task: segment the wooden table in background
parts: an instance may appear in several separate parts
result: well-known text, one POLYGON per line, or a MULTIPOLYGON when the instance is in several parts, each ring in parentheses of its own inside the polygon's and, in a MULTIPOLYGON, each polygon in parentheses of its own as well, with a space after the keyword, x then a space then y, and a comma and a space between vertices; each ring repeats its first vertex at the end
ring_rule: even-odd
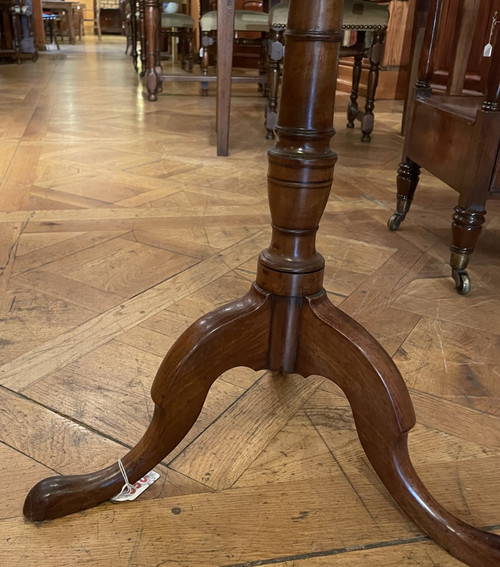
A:
POLYGON ((65 14, 69 42, 74 45, 75 41, 75 23, 73 13, 74 8, 80 4, 80 2, 74 2, 62 0, 49 0, 51 1, 42 0, 42 10, 49 10, 54 13, 65 14))

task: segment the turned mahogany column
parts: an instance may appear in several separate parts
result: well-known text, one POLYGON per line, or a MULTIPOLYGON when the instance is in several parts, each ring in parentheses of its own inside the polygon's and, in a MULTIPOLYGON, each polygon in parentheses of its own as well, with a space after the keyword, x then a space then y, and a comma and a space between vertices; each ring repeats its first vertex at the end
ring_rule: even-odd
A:
MULTIPOLYGON (((277 143, 269 153, 268 187, 273 230, 270 246, 259 256, 257 279, 246 296, 199 319, 181 335, 162 362, 152 388, 155 410, 151 423, 142 439, 122 460, 130 481, 135 482, 173 450, 197 419, 212 383, 225 371, 236 366, 298 373, 304 376, 321 375, 340 385, 349 400, 361 443, 373 467, 394 499, 415 522, 449 552, 472 567, 500 567, 500 537, 467 525, 443 509, 426 490, 410 462, 407 445, 407 434, 416 421, 406 386, 390 357, 365 329, 330 303, 322 286, 324 259, 315 249, 315 233, 328 198, 337 156, 330 146, 339 44, 343 36, 341 28, 342 0, 291 0, 286 43, 287 54, 283 76, 283 98, 276 130, 277 143)), ((103 470, 84 475, 46 478, 33 488, 26 499, 24 513, 31 520, 46 520, 88 508, 119 494, 124 479, 116 463, 103 470)))

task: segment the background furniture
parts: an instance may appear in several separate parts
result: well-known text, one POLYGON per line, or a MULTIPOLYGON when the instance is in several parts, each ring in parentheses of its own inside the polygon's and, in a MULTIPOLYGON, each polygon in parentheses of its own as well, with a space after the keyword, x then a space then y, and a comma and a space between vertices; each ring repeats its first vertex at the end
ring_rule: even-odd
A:
POLYGON ((80 36, 84 34, 84 27, 86 22, 92 23, 92 31, 98 35, 98 41, 101 41, 102 30, 101 29, 101 19, 100 15, 101 7, 101 0, 94 0, 94 5, 93 10, 89 10, 84 7, 82 11, 82 16, 80 20, 80 36))
MULTIPOLYGON (((268 18, 268 14, 262 11, 244 10, 236 10, 234 20, 234 41, 236 44, 249 45, 257 45, 260 51, 259 74, 255 79, 260 85, 260 90, 263 90, 263 85, 266 80, 266 59, 264 47, 264 43, 269 29, 268 18), (245 37, 250 32, 258 37, 245 37)), ((216 43, 217 21, 217 11, 210 11, 202 15, 200 21, 201 35, 201 66, 203 75, 208 75, 209 61, 209 48, 216 43)), ((208 93, 208 82, 202 82, 202 94, 206 96, 208 93)))
POLYGON ((97 10, 97 4, 100 3, 99 15, 101 32, 105 34, 122 34, 122 21, 121 0, 94 0, 94 14, 97 10))
POLYGON ((162 81, 203 81, 216 82, 217 92, 216 120, 217 142, 217 155, 228 155, 231 87, 231 82, 256 82, 256 77, 238 76, 232 76, 232 64, 235 4, 234 0, 225 0, 217 11, 217 58, 218 62, 217 75, 175 74, 164 74, 158 70, 157 62, 158 46, 159 7, 157 0, 146 0, 145 13, 145 32, 147 49, 146 84, 149 101, 157 101, 157 93, 162 81))
POLYGON ((389 492, 411 518, 449 552, 472 567, 500 566, 500 536, 473 527, 459 520, 439 505, 425 488, 413 467, 408 454, 407 434, 416 421, 408 391, 391 358, 364 328, 331 304, 323 287, 324 259, 315 249, 315 240, 319 222, 328 200, 337 155, 330 147, 339 43, 342 39, 340 0, 292 0, 290 14, 284 77, 283 99, 277 128, 278 142, 268 155, 268 188, 273 230, 270 246, 259 255, 256 281, 245 296, 202 317, 188 328, 174 344, 160 366, 152 390, 155 409, 148 429, 138 444, 116 463, 97 472, 75 476, 56 476, 41 481, 28 493, 23 511, 26 517, 35 521, 55 518, 91 507, 118 494, 126 481, 133 483, 146 474, 179 444, 195 422, 212 385, 221 374, 236 366, 300 374, 305 377, 320 374, 343 389, 352 408, 357 430, 366 455, 389 492), (333 69, 333 75, 319 72, 322 64, 333 69))
POLYGON ((187 0, 181 0, 177 1, 165 2, 162 5, 163 9, 160 14, 160 32, 161 36, 158 42, 158 53, 157 57, 159 62, 162 48, 164 48, 166 42, 170 41, 170 49, 173 62, 178 52, 182 69, 186 69, 186 63, 189 72, 193 71, 194 57, 193 33, 195 25, 195 21, 190 15, 178 12, 179 8, 185 6, 187 0))
POLYGON ((451 268, 457 291, 466 295, 470 289, 470 281, 466 268, 479 236, 484 220, 486 200, 500 197, 500 49, 498 45, 498 26, 493 23, 500 13, 500 0, 496 1, 490 8, 490 32, 484 40, 475 33, 481 6, 477 0, 466 0, 458 5, 453 18, 442 0, 432 0, 424 42, 419 62, 418 79, 415 89, 415 98, 409 109, 402 160, 398 170, 397 193, 397 210, 388 221, 390 230, 397 230, 408 212, 419 180, 420 167, 423 167, 459 192, 459 199, 452 221, 451 268), (482 49, 488 43, 492 44, 491 57, 484 57, 484 83, 474 80, 477 89, 483 88, 483 96, 465 91, 468 61, 478 50, 478 42, 482 49), (449 51, 456 54, 446 73, 437 74, 441 80, 446 76, 446 91, 434 90, 431 85, 436 75, 436 65, 444 36, 449 42, 449 51))
POLYGON ((0 0, 0 58, 14 59, 19 64, 22 59, 31 59, 36 62, 38 54, 34 41, 33 23, 32 12, 30 6, 24 5, 18 0, 0 0))
MULTIPOLYGON (((348 121, 347 126, 353 129, 355 120, 361 120, 362 136, 362 142, 369 142, 374 122, 373 110, 379 73, 379 65, 382 60, 385 35, 389 20, 389 12, 386 7, 368 2, 364 0, 344 0, 343 7, 343 28, 346 32, 347 40, 347 45, 343 45, 340 50, 340 57, 354 57, 351 94, 347 114, 348 121), (360 110, 357 102, 358 98, 363 58, 369 58, 370 67, 364 111, 360 110)), ((272 130, 276 121, 276 105, 279 76, 280 61, 284 51, 275 42, 283 42, 283 33, 286 27, 289 8, 289 0, 284 0, 270 10, 269 22, 273 32, 272 44, 269 50, 270 58, 269 101, 266 116, 266 126, 268 133, 268 138, 272 137, 272 130)))
POLYGON ((145 23, 144 19, 145 15, 145 0, 129 0, 125 18, 127 42, 125 53, 127 53, 129 45, 131 48, 131 56, 133 61, 133 65, 136 72, 139 70, 139 60, 141 64, 141 76, 145 74, 146 52, 145 23))
POLYGON ((50 45, 55 44, 57 49, 60 50, 59 41, 58 43, 57 35, 60 35, 62 40, 60 28, 60 24, 61 20, 60 16, 55 14, 44 13, 43 16, 45 38, 46 42, 48 40, 50 45))
POLYGON ((74 14, 76 6, 80 4, 79 2, 75 2, 60 0, 43 0, 42 5, 43 11, 59 16, 60 21, 65 23, 69 43, 74 44, 75 42, 75 31, 80 28, 75 23, 74 14))

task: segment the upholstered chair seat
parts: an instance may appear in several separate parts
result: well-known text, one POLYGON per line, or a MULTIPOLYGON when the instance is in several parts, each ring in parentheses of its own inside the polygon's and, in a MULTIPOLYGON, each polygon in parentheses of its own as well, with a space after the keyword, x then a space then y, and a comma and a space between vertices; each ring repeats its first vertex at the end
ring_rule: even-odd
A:
MULTIPOLYGON (((356 119, 361 120, 362 134, 362 141, 370 142, 374 119, 373 111, 376 87, 378 81, 379 67, 383 54, 383 45, 389 20, 389 11, 387 7, 364 0, 344 0, 343 19, 343 28, 345 32, 344 44, 340 52, 340 57, 354 57, 353 77, 351 95, 347 115, 348 121, 347 126, 352 128, 356 119), (363 58, 368 58, 370 63, 370 70, 368 75, 366 103, 364 112, 360 111, 357 101, 363 58)), ((277 103, 277 80, 279 73, 276 69, 281 64, 275 60, 283 55, 283 49, 272 44, 278 42, 283 42, 283 32, 287 23, 289 7, 289 0, 284 0, 269 11, 269 23, 271 31, 270 60, 269 66, 274 78, 269 80, 270 96, 266 118, 268 137, 272 137, 272 131, 277 119, 276 109, 277 103)))

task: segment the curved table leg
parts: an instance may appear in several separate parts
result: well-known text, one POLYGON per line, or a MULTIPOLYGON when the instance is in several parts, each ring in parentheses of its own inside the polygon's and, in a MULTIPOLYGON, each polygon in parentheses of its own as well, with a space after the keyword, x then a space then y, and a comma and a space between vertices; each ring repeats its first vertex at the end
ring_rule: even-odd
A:
MULTIPOLYGON (((155 403, 155 411, 151 422, 141 441, 121 460, 130 482, 134 483, 152 469, 183 439, 198 417, 211 385, 225 371, 236 366, 247 366, 256 370, 266 368, 271 309, 268 295, 254 287, 241 299, 218 309, 200 319, 188 328, 172 347, 159 368, 152 389, 152 397, 155 403)), ((93 473, 75 476, 61 476, 44 479, 32 488, 26 499, 23 511, 27 518, 37 521, 52 519, 89 508, 109 499, 119 493, 124 483, 117 462, 107 468, 93 473)))
POLYGON ((303 308, 300 333, 302 338, 297 359, 297 372, 304 375, 319 374, 332 380, 343 389, 351 405, 360 441, 374 469, 394 499, 416 524, 451 554, 471 567, 500 566, 500 536, 477 529, 456 518, 437 503, 420 480, 410 461, 407 446, 407 433, 413 426, 415 421, 413 409, 407 389, 399 372, 389 356, 368 332, 345 314, 334 307, 323 293, 307 299, 308 304, 303 308))

